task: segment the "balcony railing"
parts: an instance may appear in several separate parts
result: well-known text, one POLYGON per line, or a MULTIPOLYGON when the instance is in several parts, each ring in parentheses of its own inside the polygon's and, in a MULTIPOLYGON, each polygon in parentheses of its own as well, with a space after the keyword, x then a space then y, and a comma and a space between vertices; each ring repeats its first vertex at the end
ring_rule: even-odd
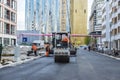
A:
POLYGON ((4 15, 4 18, 10 20, 10 15, 4 15))

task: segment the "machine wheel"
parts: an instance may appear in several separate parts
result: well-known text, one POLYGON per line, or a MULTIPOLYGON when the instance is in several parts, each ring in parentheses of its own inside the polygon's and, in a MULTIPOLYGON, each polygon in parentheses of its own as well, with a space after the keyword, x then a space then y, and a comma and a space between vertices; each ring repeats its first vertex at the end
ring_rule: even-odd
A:
POLYGON ((54 59, 55 64, 56 62, 69 63, 70 61, 70 60, 69 56, 62 57, 62 58, 58 56, 55 56, 54 59))
POLYGON ((68 57, 66 57, 66 61, 64 62, 69 63, 70 62, 70 58, 68 57))
POLYGON ((59 61, 59 60, 57 56, 56 57, 55 55, 54 60, 55 63, 59 61))

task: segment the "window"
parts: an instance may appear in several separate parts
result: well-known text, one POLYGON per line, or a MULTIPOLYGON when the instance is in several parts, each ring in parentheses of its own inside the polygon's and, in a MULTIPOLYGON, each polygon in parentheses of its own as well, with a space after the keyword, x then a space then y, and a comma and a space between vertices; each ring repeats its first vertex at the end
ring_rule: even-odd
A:
POLYGON ((120 20, 120 12, 118 15, 118 20, 120 20))
POLYGON ((62 14, 65 14, 67 12, 64 10, 62 10, 62 14))
POLYGON ((86 9, 84 9, 84 13, 86 13, 86 9))
POLYGON ((4 18, 10 20, 10 11, 6 9, 5 8, 4 14, 4 18))
POLYGON ((12 12, 11 13, 11 21, 16 22, 16 14, 12 12))
POLYGON ((117 18, 116 16, 114 20, 115 24, 117 23, 117 18))
POLYGON ((77 13, 77 9, 76 8, 75 13, 77 13))
POLYGON ((8 6, 10 6, 10 0, 4 0, 4 4, 8 6))
POLYGON ((116 6, 112 8, 112 13, 118 12, 117 11, 117 10, 116 6))
POLYGON ((120 25, 118 28, 118 33, 120 33, 120 25))
POLYGON ((118 34, 117 33, 117 29, 114 29, 114 35, 118 34))
POLYGON ((0 33, 2 33, 2 22, 0 20, 0 33))
POLYGON ((11 34, 14 35, 15 35, 15 26, 13 25, 11 25, 11 34))
POLYGON ((3 0, 0 0, 0 4, 2 1, 3 0))
POLYGON ((4 38, 4 44, 5 46, 9 45, 9 38, 4 38))
POLYGON ((4 33, 6 34, 10 34, 10 24, 6 23, 4 23, 4 33))
POLYGON ((0 44, 2 44, 2 37, 0 37, 0 44))
POLYGON ((118 1, 118 6, 120 6, 120 1, 118 1))
POLYGON ((117 17, 116 17, 112 19, 112 23, 115 24, 117 23, 117 17))
POLYGON ((0 19, 2 16, 2 7, 0 5, 0 19))
POLYGON ((15 11, 16 9, 16 1, 15 0, 11 0, 11 9, 12 7, 15 11))

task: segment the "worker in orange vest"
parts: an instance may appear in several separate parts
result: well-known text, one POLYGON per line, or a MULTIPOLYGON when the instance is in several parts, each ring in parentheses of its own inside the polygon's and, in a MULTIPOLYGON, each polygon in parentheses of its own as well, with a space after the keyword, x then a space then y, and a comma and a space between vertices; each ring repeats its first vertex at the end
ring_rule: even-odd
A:
POLYGON ((48 57, 50 52, 50 44, 48 42, 46 48, 46 52, 47 53, 44 55, 48 57))
POLYGON ((63 46, 64 47, 66 48, 67 47, 69 42, 69 38, 67 36, 63 36, 62 40, 63 46))
POLYGON ((32 44, 32 49, 34 52, 35 56, 37 56, 37 46, 34 44, 32 44))
POLYGON ((65 37, 61 40, 64 42, 69 42, 69 40, 67 36, 63 36, 65 37))

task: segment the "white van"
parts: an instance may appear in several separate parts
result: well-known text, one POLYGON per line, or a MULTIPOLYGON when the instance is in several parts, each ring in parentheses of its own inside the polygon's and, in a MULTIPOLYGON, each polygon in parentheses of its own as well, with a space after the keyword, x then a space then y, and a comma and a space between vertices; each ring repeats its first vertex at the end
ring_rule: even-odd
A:
POLYGON ((35 40, 32 42, 36 44, 38 48, 44 48, 44 41, 42 40, 35 40))

